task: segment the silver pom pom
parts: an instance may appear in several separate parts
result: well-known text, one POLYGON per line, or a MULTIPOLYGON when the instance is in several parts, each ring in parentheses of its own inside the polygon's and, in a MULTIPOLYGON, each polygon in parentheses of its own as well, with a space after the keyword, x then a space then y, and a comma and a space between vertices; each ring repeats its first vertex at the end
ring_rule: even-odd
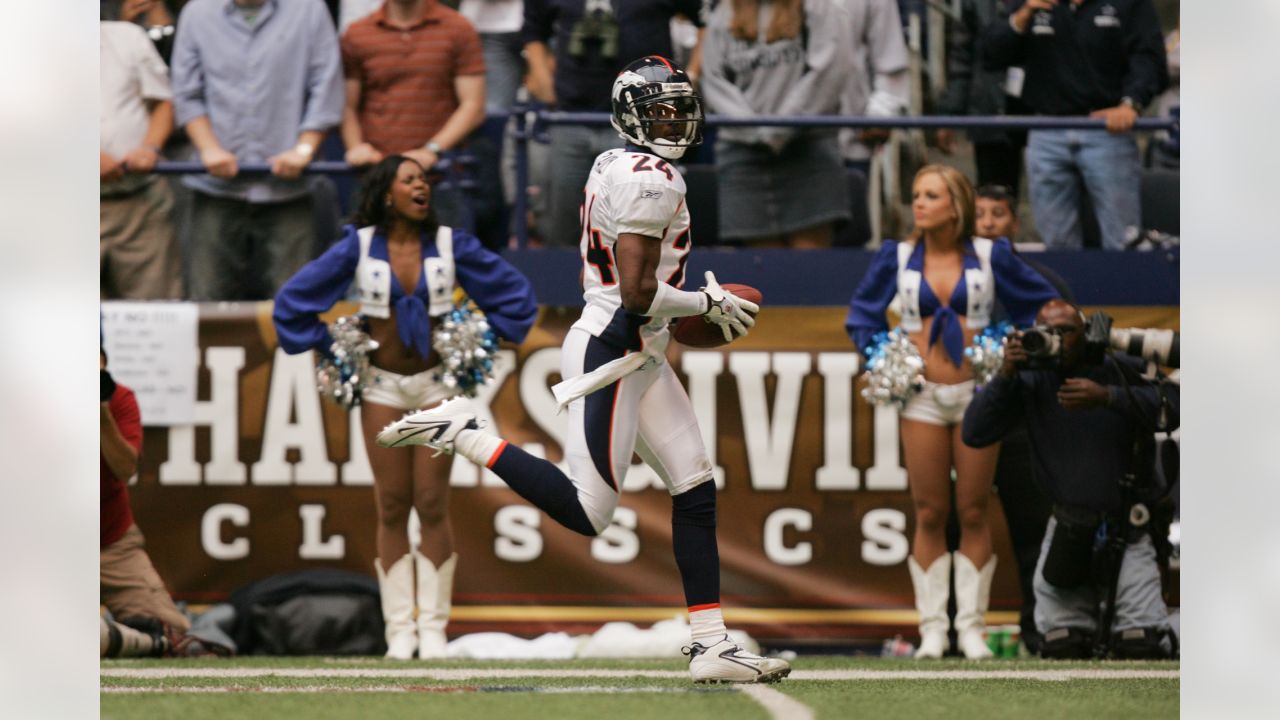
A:
POLYGON ((895 405, 901 410, 924 386, 923 368, 924 361, 915 345, 907 334, 900 329, 896 329, 891 332, 877 334, 866 350, 868 387, 862 390, 863 397, 872 405, 895 405))
POLYGON ((323 397, 348 410, 358 404, 370 376, 369 367, 369 356, 380 345, 369 337, 359 316, 341 316, 328 326, 333 342, 330 349, 333 358, 322 358, 317 371, 318 390, 323 397))
POLYGON ((987 384, 996 376, 1003 364, 1007 338, 1013 331, 1013 327, 1006 321, 988 327, 974 337, 972 345, 963 351, 971 364, 976 382, 979 386, 987 384))
POLYGON ((432 343, 435 350, 441 357, 443 369, 437 379, 448 387, 457 390, 468 397, 475 397, 479 387, 493 380, 493 360, 497 352, 497 338, 483 314, 473 303, 466 301, 446 314, 434 330, 432 343))

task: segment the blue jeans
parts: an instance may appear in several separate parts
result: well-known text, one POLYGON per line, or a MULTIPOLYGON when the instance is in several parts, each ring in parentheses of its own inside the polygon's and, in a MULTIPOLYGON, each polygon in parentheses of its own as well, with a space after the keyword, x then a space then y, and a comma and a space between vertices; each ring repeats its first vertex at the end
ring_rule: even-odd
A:
POLYGON ((510 33, 484 33, 480 35, 483 55, 486 67, 486 113, 507 113, 515 101, 517 92, 523 81, 523 60, 521 54, 523 47, 519 32, 510 33))
POLYGON ((580 209, 583 202, 584 187, 595 159, 603 151, 624 146, 623 140, 611 126, 552 125, 549 130, 550 139, 549 212, 547 227, 541 235, 546 246, 575 247, 579 245, 580 223, 580 209))
POLYGON ((1131 134, 1112 135, 1104 130, 1033 130, 1029 135, 1026 158, 1031 204, 1037 229, 1048 249, 1080 249, 1084 243, 1080 213, 1080 186, 1082 181, 1091 198, 1101 234, 1103 248, 1107 250, 1123 250, 1128 239, 1136 236, 1140 229, 1140 201, 1139 158, 1136 143, 1131 134))

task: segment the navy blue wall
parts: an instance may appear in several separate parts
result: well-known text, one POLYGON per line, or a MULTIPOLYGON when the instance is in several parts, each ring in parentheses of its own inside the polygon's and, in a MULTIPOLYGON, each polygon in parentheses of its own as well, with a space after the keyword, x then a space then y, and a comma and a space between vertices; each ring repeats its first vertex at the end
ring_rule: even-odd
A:
MULTIPOLYGON (((686 287, 698 288, 707 269, 713 270, 721 283, 743 283, 760 289, 768 305, 845 306, 874 255, 862 249, 840 249, 802 252, 786 250, 749 250, 698 248, 689 263, 686 287)), ((1058 272, 1072 289, 1078 302, 1084 305, 1180 305, 1178 253, 1174 252, 1108 252, 1087 250, 1074 252, 1039 252, 1032 256, 1058 272)), ((582 304, 578 279, 582 261, 575 249, 509 250, 503 255, 532 279, 540 304, 573 307, 582 304)))

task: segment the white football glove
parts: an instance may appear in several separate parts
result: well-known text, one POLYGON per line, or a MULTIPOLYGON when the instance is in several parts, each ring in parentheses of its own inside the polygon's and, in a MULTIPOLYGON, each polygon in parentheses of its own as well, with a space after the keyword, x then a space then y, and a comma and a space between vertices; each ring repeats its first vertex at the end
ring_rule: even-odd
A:
POLYGON ((712 270, 705 273, 706 286, 700 289, 710 298, 710 308, 704 315, 705 321, 718 325, 721 329, 727 342, 746 335, 755 322, 752 314, 759 311, 758 305, 735 295, 723 289, 717 281, 712 270))

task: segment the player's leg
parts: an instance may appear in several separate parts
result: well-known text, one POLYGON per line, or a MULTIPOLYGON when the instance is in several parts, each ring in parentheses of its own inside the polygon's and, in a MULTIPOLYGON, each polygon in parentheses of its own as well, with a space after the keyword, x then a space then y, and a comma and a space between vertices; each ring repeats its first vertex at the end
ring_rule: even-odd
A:
POLYGON ((374 441, 380 429, 401 416, 405 409, 373 402, 367 396, 361 407, 361 423, 373 476, 377 525, 376 537, 377 557, 375 564, 379 586, 388 648, 386 656, 395 659, 411 659, 417 650, 418 640, 413 615, 415 604, 414 562, 410 552, 408 536, 408 519, 413 500, 412 454, 378 446, 374 441))
POLYGON ((681 576, 691 626, 690 669, 695 682, 771 682, 786 676, 791 670, 786 661, 763 657, 747 652, 731 640, 725 627, 720 606, 720 571, 716 529, 716 493, 712 470, 688 396, 670 366, 665 362, 656 370, 658 378, 640 400, 637 453, 659 475, 672 495, 672 537, 673 551, 681 576))
POLYGON ((947 604, 950 594, 951 558, 946 548, 945 525, 950 496, 952 458, 949 427, 909 417, 925 417, 919 413, 932 399, 918 395, 904 411, 900 429, 916 522, 912 551, 908 561, 920 622, 921 644, 915 656, 922 658, 938 658, 945 652, 947 645, 947 604))
MULTIPOLYGON (((569 405, 569 426, 564 455, 571 471, 567 476, 555 464, 532 455, 479 428, 475 414, 465 403, 454 401, 402 418, 384 429, 377 440, 385 447, 423 444, 444 452, 454 452, 491 470, 520 495, 566 527, 587 536, 595 536, 608 526, 618 500, 618 490, 635 445, 637 403, 654 376, 648 372, 636 372, 569 405)), ((562 377, 579 376, 623 355, 625 351, 579 330, 570 330, 562 352, 562 377)))
POLYGON ((996 558, 992 551, 991 529, 988 518, 992 484, 999 453, 999 444, 977 449, 966 445, 961 438, 961 425, 951 427, 952 452, 956 471, 956 505, 961 528, 959 551, 953 556, 957 609, 955 625, 959 647, 969 659, 987 658, 992 655, 983 638, 984 620, 989 601, 990 587, 996 565, 996 558))

